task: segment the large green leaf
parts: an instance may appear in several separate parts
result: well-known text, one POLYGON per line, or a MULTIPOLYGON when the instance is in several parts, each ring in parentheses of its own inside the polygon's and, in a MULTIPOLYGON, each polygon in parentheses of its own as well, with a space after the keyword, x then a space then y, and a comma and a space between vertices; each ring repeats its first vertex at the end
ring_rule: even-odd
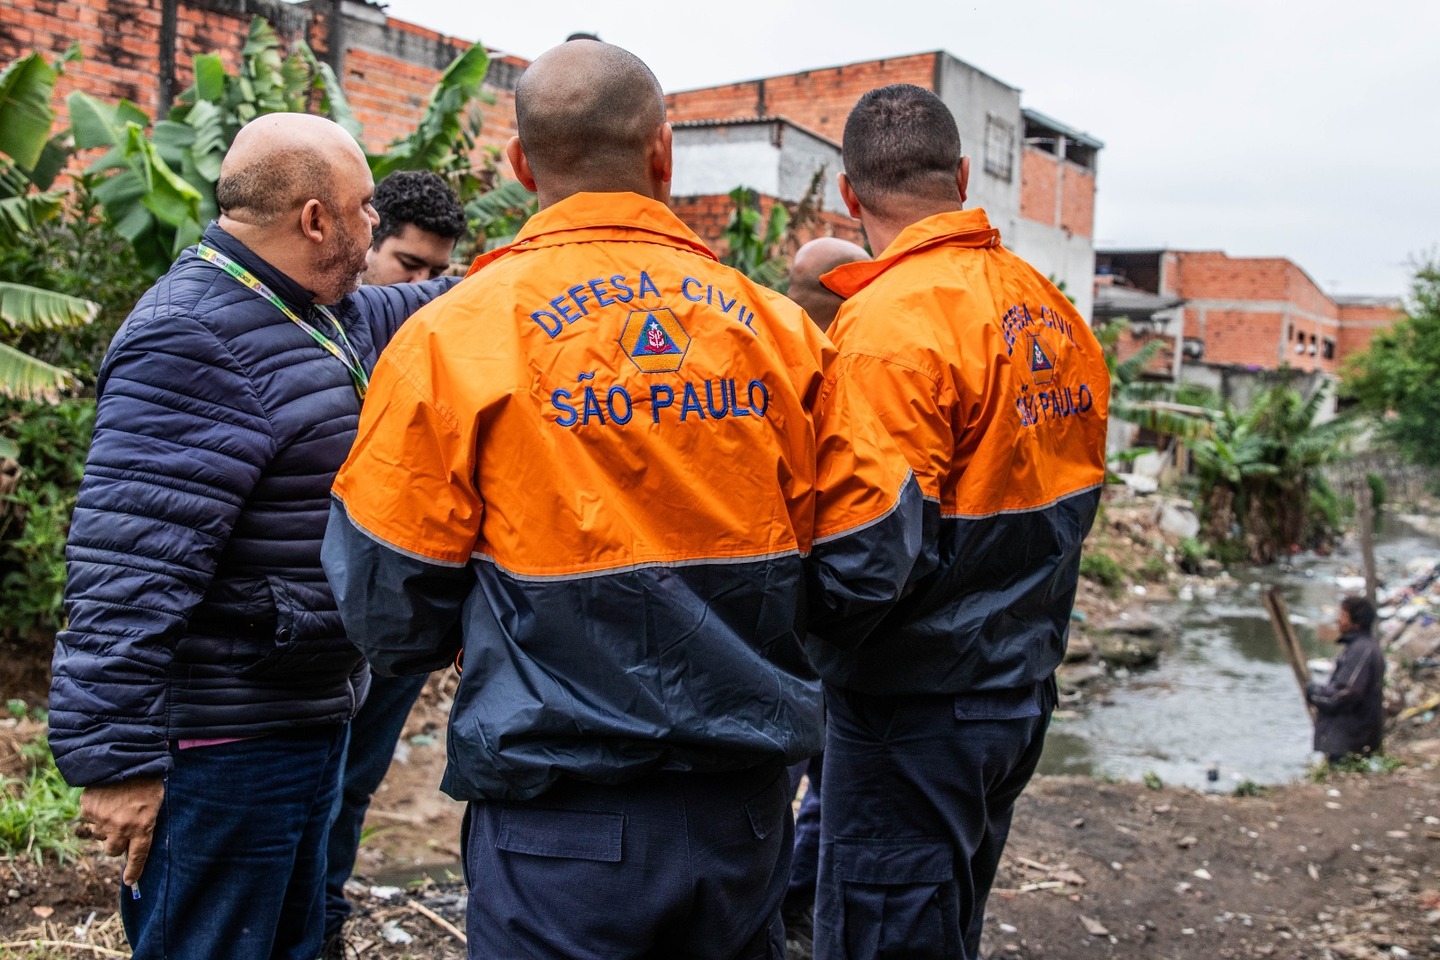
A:
POLYGON ((372 173, 377 181, 395 170, 436 169, 442 166, 457 139, 464 134, 463 114, 469 103, 479 95, 489 64, 488 55, 480 43, 473 45, 449 65, 432 91, 417 128, 413 133, 392 143, 385 153, 369 157, 372 173))
POLYGON ((0 242, 14 242, 16 238, 33 230, 36 224, 58 214, 64 206, 64 194, 59 191, 0 198, 0 242))
POLYGON ((196 102, 204 101, 216 104, 223 102, 225 96, 227 75, 222 59, 217 53, 195 55, 193 62, 194 66, 194 94, 196 102))
POLYGON ((6 344, 0 344, 0 395, 28 401, 58 402, 61 392, 70 388, 75 382, 73 376, 63 369, 50 365, 6 344))
POLYGON ((344 93, 342 85, 330 65, 318 59, 305 41, 299 41, 297 52, 314 76, 313 85, 321 94, 320 109, 355 138, 357 142, 361 140, 363 129, 361 124, 355 116, 344 93))
POLYGON ((132 123, 143 129, 149 125, 150 118, 142 111, 126 99, 114 104, 108 104, 77 90, 67 98, 73 135, 77 147, 83 150, 120 146, 127 138, 126 128, 132 123))
POLYGON ((190 159, 199 175, 210 185, 218 182, 222 161, 228 149, 231 138, 227 131, 224 116, 220 108, 207 101, 198 102, 187 118, 186 123, 193 131, 193 140, 189 151, 190 159))
POLYGON ((55 115, 49 104, 57 73, 41 54, 36 53, 11 63, 0 74, 0 153, 9 156, 21 169, 30 170, 37 165, 48 141, 55 115))
POLYGON ((61 328, 91 323, 99 313, 99 305, 91 301, 23 284, 0 282, 0 322, 13 330, 34 330, 44 328, 61 328))

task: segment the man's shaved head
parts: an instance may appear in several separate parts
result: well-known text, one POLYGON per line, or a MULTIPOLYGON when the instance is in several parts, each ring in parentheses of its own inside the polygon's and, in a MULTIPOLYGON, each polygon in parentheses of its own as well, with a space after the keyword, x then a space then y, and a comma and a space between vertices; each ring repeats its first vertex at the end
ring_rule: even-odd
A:
POLYGON ((801 246, 793 258, 787 295, 803 308, 821 330, 828 330, 844 300, 821 284, 819 278, 840 265, 871 258, 861 246, 836 237, 821 237, 810 241, 801 246))
POLYGON ((340 175, 353 173, 356 159, 363 165, 365 156, 349 133, 327 118, 295 113, 278 113, 258 117, 240 130, 222 162, 220 178, 216 186, 216 202, 223 214, 259 226, 267 226, 285 214, 300 207, 309 199, 318 199, 330 209, 335 209, 335 184, 340 175))
POLYGON ((665 120, 664 95, 657 78, 639 58, 622 48, 591 40, 571 40, 543 54, 527 68, 516 85, 517 134, 531 169, 540 183, 558 177, 580 184, 579 189, 602 189, 617 179, 633 178, 645 163, 646 149, 665 120))

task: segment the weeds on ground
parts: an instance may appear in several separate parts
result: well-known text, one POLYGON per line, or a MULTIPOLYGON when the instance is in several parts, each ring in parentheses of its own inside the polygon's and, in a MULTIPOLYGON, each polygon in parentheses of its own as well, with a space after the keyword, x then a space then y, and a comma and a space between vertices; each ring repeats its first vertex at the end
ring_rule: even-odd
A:
MULTIPOLYGON (((73 827, 79 808, 80 789, 70 787, 57 770, 45 736, 43 732, 17 747, 23 775, 14 777, 0 775, 0 858, 27 858, 40 865, 48 855, 61 864, 79 855, 80 849, 73 827)), ((30 719, 44 723, 44 711, 30 711, 22 701, 11 700, 6 707, 16 720, 30 719)))
POLYGON ((1150 790, 1155 791, 1163 789, 1164 785, 1163 781, 1159 775, 1153 771, 1147 771, 1143 776, 1142 781, 1145 787, 1150 790))
POLYGON ((1114 594, 1118 592, 1125 582, 1125 570, 1117 560, 1103 553, 1086 551, 1082 553, 1079 569, 1080 575, 1097 583, 1114 594))
POLYGON ((1308 778, 1312 783, 1326 783, 1331 773, 1344 774, 1392 773, 1404 766, 1404 762, 1397 757, 1384 753, 1371 755, 1348 754, 1335 763, 1322 759, 1308 769, 1308 778))
POLYGON ((1244 779, 1239 782, 1232 791, 1232 796, 1237 798, 1256 797, 1262 796, 1266 791, 1266 787, 1250 779, 1244 779))

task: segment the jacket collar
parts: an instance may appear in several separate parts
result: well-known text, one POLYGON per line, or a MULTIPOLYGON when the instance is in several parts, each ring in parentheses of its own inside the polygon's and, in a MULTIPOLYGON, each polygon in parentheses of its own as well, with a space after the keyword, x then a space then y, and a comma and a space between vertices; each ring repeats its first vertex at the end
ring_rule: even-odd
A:
POLYGON ((821 282, 839 296, 849 298, 863 289, 895 265, 911 255, 941 245, 981 248, 999 246, 999 231, 991 227, 983 209, 976 208, 933 215, 916 222, 902 230, 877 259, 842 265, 822 276, 821 282))
POLYGON ((204 232, 201 242, 229 258, 248 270, 284 301, 302 313, 310 308, 314 301, 314 294, 273 266, 213 221, 204 232))
POLYGON ((468 273, 473 273, 508 253, 563 244, 602 240, 623 240, 658 243, 689 250, 713 260, 719 259, 668 207, 658 201, 628 192, 613 193, 578 193, 550 206, 531 217, 511 243, 478 257, 468 273))

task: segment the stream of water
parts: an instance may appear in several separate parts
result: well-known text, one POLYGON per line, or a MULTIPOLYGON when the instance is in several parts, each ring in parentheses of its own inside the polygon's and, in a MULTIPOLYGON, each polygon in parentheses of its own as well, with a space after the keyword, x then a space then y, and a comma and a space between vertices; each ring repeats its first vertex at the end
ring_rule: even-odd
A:
MULTIPOLYGON (((1343 594, 1334 577, 1354 573, 1361 567, 1356 543, 1348 541, 1330 557, 1301 555, 1294 563, 1239 573, 1212 597, 1150 605, 1150 612, 1165 622, 1178 622, 1178 636, 1155 666, 1135 671, 1082 716, 1052 722, 1039 770, 1041 774, 1078 774, 1139 780, 1151 772, 1167 783, 1228 792, 1246 779, 1258 784, 1284 783, 1300 777, 1312 761, 1310 720, 1294 676, 1282 655, 1261 602, 1261 590, 1272 584, 1281 586, 1298 636, 1310 657, 1332 657, 1335 644, 1316 635, 1332 637, 1337 601, 1343 594), (1211 768, 1219 771, 1216 781, 1206 777, 1211 768)), ((1383 584, 1399 584, 1407 580, 1406 567, 1415 558, 1440 556, 1440 540, 1389 514, 1383 515, 1376 538, 1378 576, 1383 584)))

